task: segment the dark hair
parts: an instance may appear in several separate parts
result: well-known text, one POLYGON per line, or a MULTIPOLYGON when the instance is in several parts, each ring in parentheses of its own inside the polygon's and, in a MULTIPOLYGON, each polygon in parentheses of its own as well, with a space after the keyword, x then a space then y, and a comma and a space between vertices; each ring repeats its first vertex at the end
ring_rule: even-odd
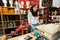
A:
MULTIPOLYGON (((38 10, 35 12, 33 11, 33 8, 36 6, 36 4, 35 4, 31 6, 30 11, 34 17, 36 17, 38 16, 38 10)), ((39 6, 37 5, 37 6, 39 6)), ((38 8, 38 7, 37 8, 38 8)))

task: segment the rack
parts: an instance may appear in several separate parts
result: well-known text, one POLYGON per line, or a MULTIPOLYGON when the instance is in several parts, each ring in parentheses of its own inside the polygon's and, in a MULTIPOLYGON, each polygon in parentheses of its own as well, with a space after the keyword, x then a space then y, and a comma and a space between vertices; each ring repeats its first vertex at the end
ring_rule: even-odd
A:
POLYGON ((60 11, 59 8, 53 7, 47 7, 43 9, 43 20, 44 24, 53 23, 55 22, 52 22, 56 20, 57 24, 60 19, 59 16, 60 18, 60 13, 58 14, 58 10, 60 12, 60 11))
POLYGON ((20 26, 21 16, 21 14, 14 14, 14 8, 16 7, 10 8, 12 7, 4 7, 0 6, 0 34, 6 34, 10 33, 10 31, 14 31, 16 28, 20 26), (13 11, 11 14, 8 12, 11 8, 13 11), (6 9, 6 10, 5 11, 5 9, 6 9), (4 14, 4 12, 5 12, 5 13, 4 14), (12 29, 13 30, 11 30, 11 29, 12 29))

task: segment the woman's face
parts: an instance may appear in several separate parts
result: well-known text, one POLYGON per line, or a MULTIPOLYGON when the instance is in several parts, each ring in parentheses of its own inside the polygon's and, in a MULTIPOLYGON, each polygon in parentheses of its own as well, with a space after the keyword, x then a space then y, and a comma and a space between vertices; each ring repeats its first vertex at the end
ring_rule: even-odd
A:
POLYGON ((34 8, 33 6, 33 11, 36 12, 38 8, 37 4, 34 8))

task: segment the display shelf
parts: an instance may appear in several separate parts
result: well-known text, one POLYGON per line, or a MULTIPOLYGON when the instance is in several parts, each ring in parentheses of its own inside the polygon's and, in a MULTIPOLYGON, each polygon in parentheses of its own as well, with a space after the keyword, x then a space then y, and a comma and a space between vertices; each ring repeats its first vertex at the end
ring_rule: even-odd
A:
POLYGON ((3 13, 3 15, 21 15, 19 14, 11 13, 13 14, 7 13, 3 13))
MULTIPOLYGON (((15 27, 11 27, 12 28, 17 28, 19 26, 13 26, 15 27)), ((10 29, 10 27, 9 28, 4 28, 6 29, 10 29)), ((1 31, 3 28, 0 28, 1 31)))
POLYGON ((17 21, 21 21, 19 20, 11 20, 9 21, 2 21, 5 22, 10 22, 17 21))
POLYGON ((27 15, 27 13, 23 14, 20 15, 27 15))
POLYGON ((25 19, 23 20, 27 20, 29 19, 25 19))
POLYGON ((0 28, 0 29, 4 29, 2 28, 0 28))
POLYGON ((44 23, 48 24, 49 23, 54 23, 52 21, 56 22, 54 21, 58 22, 60 19, 60 12, 58 8, 54 7, 48 7, 43 9, 44 11, 43 15, 44 17, 44 23), (59 15, 58 16, 58 14, 59 14, 59 15))
MULTIPOLYGON (((17 28, 19 26, 14 26, 16 27, 11 27, 12 28, 17 28)), ((9 28, 4 28, 6 29, 10 29, 10 27, 9 28)))
MULTIPOLYGON (((19 8, 25 10, 29 10, 31 8, 19 8)), ((5 7, 5 8, 9 8, 7 9, 11 8, 9 9, 13 8, 13 9, 17 7, 5 7)), ((40 8, 37 9, 40 10, 40 8)), ((3 8, 4 6, 1 7, 3 8)))
POLYGON ((60 17, 60 15, 55 15, 57 16, 54 15, 49 17, 60 17))
MULTIPOLYGON (((3 7, 2 5, 0 14, 1 20, 0 21, 2 25, 2 28, 1 27, 0 29, 2 29, 2 33, 2 34, 6 34, 7 31, 4 29, 10 30, 9 29, 13 28, 11 29, 16 28, 19 26, 20 26, 21 16, 20 14, 11 13, 11 14, 6 11, 9 11, 11 9, 10 7, 3 7), (4 9, 2 8, 5 8, 10 9, 8 10, 4 9), (5 12, 5 13, 4 14, 4 12, 5 12), (7 12, 7 13, 6 14, 6 12, 7 12)), ((12 7, 13 9, 14 11, 14 7, 12 7)), ((9 32, 10 32, 11 31, 9 31, 9 32)))
POLYGON ((14 7, 7 7, 10 8, 16 8, 14 7))
POLYGON ((19 8, 25 10, 29 10, 29 8, 19 8))
MULTIPOLYGON (((25 10, 29 10, 31 8, 19 8, 25 10)), ((37 9, 40 11, 40 8, 37 9)))

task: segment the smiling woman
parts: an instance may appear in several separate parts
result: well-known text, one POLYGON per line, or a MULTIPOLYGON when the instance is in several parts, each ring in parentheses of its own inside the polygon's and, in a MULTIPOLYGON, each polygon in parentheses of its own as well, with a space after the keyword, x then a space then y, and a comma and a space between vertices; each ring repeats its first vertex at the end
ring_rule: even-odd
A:
POLYGON ((32 5, 31 9, 30 7, 30 12, 28 12, 28 23, 32 25, 33 24, 39 24, 39 20, 38 11, 38 5, 34 4, 36 5, 32 5))
MULTIPOLYGON (((33 24, 34 27, 39 25, 40 24, 39 21, 39 14, 38 9, 38 5, 34 4, 35 5, 32 5, 29 12, 28 13, 28 23, 32 26, 33 24)), ((32 33, 34 31, 31 27, 30 30, 32 33)))

